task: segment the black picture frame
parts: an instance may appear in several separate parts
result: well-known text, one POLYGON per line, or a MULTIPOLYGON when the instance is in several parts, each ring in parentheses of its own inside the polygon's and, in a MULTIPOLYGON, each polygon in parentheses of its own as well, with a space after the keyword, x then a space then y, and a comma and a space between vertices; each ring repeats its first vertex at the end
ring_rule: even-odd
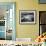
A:
POLYGON ((42 33, 46 32, 45 30, 46 28, 46 11, 39 11, 39 35, 44 34, 42 33), (41 32, 41 30, 42 30, 42 31, 41 32))

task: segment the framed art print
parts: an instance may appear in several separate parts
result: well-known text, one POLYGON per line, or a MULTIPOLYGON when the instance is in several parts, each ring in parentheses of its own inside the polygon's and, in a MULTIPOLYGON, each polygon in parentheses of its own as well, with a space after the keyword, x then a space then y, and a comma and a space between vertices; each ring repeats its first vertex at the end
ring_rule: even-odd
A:
POLYGON ((19 18, 20 24, 35 24, 36 22, 36 11, 31 10, 33 11, 29 10, 20 10, 20 20, 19 18))
POLYGON ((46 32, 46 11, 39 11, 39 35, 40 35, 46 32))
POLYGON ((15 2, 0 2, 0 40, 15 40, 15 6, 16 8, 15 2))

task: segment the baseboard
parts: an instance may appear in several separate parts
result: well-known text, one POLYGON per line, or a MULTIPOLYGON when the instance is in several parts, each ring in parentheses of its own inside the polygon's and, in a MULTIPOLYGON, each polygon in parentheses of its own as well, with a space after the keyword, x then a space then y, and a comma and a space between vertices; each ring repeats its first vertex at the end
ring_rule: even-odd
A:
POLYGON ((30 38, 16 38, 16 42, 17 40, 18 42, 21 41, 27 42, 31 42, 33 40, 30 38))

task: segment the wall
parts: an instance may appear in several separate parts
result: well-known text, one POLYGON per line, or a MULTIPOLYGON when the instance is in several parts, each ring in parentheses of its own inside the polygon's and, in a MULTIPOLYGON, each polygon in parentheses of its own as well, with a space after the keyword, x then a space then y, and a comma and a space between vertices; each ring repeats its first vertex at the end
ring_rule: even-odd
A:
POLYGON ((26 38, 24 37, 29 38, 36 38, 39 34, 39 10, 46 10, 46 4, 38 4, 38 0, 2 0, 4 1, 0 1, 1 2, 16 2, 16 37, 19 38, 26 38), (35 10, 37 14, 36 17, 37 18, 36 21, 37 19, 36 24, 30 25, 32 24, 28 25, 23 25, 19 24, 19 10, 35 10))
MULTIPOLYGON (((26 38, 24 37, 29 38, 36 38, 38 36, 39 32, 39 28, 38 25, 39 27, 38 21, 36 21, 36 24, 30 25, 32 24, 28 25, 20 25, 19 22, 19 10, 36 10, 34 11, 38 10, 38 5, 37 0, 20 0, 15 3, 19 2, 18 3, 17 7, 18 5, 17 10, 17 17, 16 15, 17 19, 16 18, 17 22, 17 30, 16 34, 17 32, 17 37, 21 38, 19 37, 26 38)), ((38 20, 38 15, 35 16, 37 16, 37 20, 38 20)))

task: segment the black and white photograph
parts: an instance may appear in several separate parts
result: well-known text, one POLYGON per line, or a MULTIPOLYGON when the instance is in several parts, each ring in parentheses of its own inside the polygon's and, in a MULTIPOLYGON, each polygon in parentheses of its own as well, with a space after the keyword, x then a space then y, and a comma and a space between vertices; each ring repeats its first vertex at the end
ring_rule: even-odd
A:
POLYGON ((30 24, 35 23, 35 18, 36 14, 35 11, 33 11, 21 10, 20 13, 20 24, 30 24))

